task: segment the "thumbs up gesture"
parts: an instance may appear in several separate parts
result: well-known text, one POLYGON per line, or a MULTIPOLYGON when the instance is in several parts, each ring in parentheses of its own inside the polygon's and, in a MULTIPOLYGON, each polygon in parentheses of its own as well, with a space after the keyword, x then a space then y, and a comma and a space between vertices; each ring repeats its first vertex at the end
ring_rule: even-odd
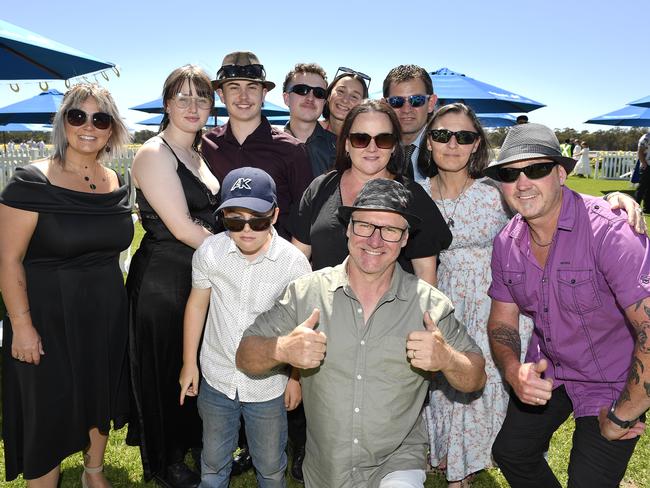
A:
POLYGON ((552 380, 542 378, 542 374, 546 371, 548 364, 546 359, 542 358, 538 362, 519 364, 515 377, 510 383, 519 399, 524 403, 538 406, 546 404, 551 397, 553 384, 552 380))
POLYGON ((453 349, 447 344, 438 328, 427 311, 424 315, 424 330, 418 331, 413 331, 408 334, 406 346, 407 352, 407 357, 410 361, 412 366, 427 371, 438 371, 442 370, 450 364, 454 353, 453 349))
POLYGON ((314 309, 308 318, 294 329, 289 335, 278 338, 277 345, 280 357, 282 361, 300 369, 309 369, 318 367, 325 357, 327 338, 325 334, 319 331, 314 330, 318 323, 320 314, 319 309, 314 309))

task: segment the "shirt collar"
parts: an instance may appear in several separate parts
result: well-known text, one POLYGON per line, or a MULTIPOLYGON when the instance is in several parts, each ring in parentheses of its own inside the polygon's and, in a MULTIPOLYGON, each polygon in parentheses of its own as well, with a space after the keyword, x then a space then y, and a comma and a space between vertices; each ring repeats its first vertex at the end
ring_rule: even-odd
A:
MULTIPOLYGON (((327 135, 328 131, 325 130, 317 120, 315 126, 315 127, 311 134, 305 142, 305 144, 309 144, 315 139, 322 138, 327 135)), ((284 131, 295 137, 294 133, 292 131, 290 126, 290 122, 286 122, 288 123, 284 126, 284 131)))
MULTIPOLYGON (((245 142, 256 140, 266 140, 271 141, 272 139, 271 126, 267 118, 262 115, 260 124, 256 128, 246 139, 245 142)), ((230 122, 226 122, 226 129, 224 135, 225 140, 239 145, 239 143, 233 134, 230 122)))
MULTIPOLYGON (((407 274, 396 261, 394 268, 393 275, 391 279, 391 284, 384 296, 384 300, 388 300, 396 298, 402 301, 408 301, 407 279, 405 279, 407 274)), ((347 265, 350 258, 348 255, 343 262, 332 269, 331 275, 331 282, 329 288, 329 292, 333 292, 342 287, 347 295, 354 295, 350 286, 347 271, 347 265)))

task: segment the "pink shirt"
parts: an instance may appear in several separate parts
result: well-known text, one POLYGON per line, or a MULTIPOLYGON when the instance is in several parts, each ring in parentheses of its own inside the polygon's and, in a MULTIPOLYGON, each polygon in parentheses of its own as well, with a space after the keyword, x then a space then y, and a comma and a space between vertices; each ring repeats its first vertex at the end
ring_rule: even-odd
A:
POLYGON ((562 206, 556 234, 545 267, 541 268, 531 252, 528 225, 520 215, 515 216, 495 238, 492 259, 492 283, 488 293, 494 300, 517 304, 522 312, 534 320, 535 326, 525 361, 535 361, 545 357, 549 363, 545 378, 553 378, 555 388, 563 384, 573 403, 575 417, 598 415, 599 409, 617 399, 626 382, 635 343, 634 334, 624 312, 625 308, 650 295, 650 242, 648 237, 636 234, 619 211, 612 211, 608 203, 602 199, 578 194, 564 186, 562 206))

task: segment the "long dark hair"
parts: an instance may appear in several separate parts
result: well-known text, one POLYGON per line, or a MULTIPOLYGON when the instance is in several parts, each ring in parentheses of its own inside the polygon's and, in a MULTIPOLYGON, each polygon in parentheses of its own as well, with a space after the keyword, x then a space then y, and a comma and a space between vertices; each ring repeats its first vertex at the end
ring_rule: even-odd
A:
POLYGON ((344 72, 333 79, 332 82, 328 85, 326 93, 326 101, 323 110, 322 115, 324 119, 329 119, 330 114, 328 101, 331 94, 334 89, 339 81, 345 78, 352 78, 360 82, 362 86, 363 96, 364 99, 367 99, 369 95, 368 91, 368 87, 364 79, 357 74, 346 72, 344 72))
POLYGON ((396 176, 403 174, 403 150, 400 143, 401 137, 400 125, 394 110, 388 104, 382 100, 366 99, 351 109, 348 113, 345 119, 339 136, 337 142, 335 169, 341 173, 350 168, 352 164, 350 157, 346 150, 345 145, 347 139, 354 121, 359 114, 375 112, 385 114, 390 120, 392 127, 392 132, 396 137, 396 146, 385 169, 393 175, 396 176))
MULTIPOLYGON (((479 134, 480 140, 477 150, 470 155, 468 163, 468 174, 473 179, 482 178, 484 169, 487 167, 489 160, 489 144, 484 130, 474 111, 466 105, 461 103, 454 103, 443 106, 435 112, 425 129, 425 136, 428 140, 428 133, 433 127, 438 119, 446 114, 452 113, 463 114, 467 116, 471 121, 475 131, 479 134)), ((419 154, 417 163, 419 171, 425 176, 433 176, 438 173, 438 169, 431 153, 428 149, 425 151, 421 150, 419 154)))
MULTIPOLYGON (((163 88, 163 107, 165 111, 159 129, 159 133, 163 131, 169 124, 169 117, 166 111, 169 101, 179 93, 185 81, 187 81, 193 86, 196 91, 196 96, 209 98, 214 106, 214 91, 209 77, 201 68, 195 65, 188 64, 178 68, 171 72, 165 81, 163 88)), ((192 146, 198 150, 202 135, 202 129, 197 131, 192 146)))

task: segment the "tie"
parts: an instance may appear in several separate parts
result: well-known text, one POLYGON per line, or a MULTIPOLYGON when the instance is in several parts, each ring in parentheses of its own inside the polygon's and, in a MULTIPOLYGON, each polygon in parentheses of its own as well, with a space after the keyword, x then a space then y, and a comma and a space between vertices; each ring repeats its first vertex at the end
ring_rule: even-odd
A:
POLYGON ((404 147, 404 164, 403 166, 405 175, 412 179, 414 178, 414 173, 412 161, 412 156, 417 146, 414 144, 410 144, 404 147))

